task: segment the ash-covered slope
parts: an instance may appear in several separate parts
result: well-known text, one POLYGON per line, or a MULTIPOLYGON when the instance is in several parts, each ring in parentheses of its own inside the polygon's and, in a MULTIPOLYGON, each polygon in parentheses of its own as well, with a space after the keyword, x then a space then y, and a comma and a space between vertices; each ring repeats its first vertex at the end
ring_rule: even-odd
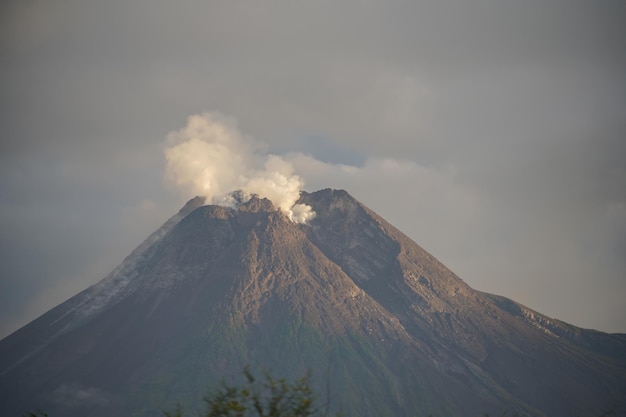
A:
POLYGON ((162 415, 160 410, 180 401, 193 412, 207 386, 238 374, 245 364, 261 365, 279 376, 294 377, 312 368, 319 392, 331 392, 331 408, 341 408, 349 415, 479 415, 507 410, 539 416, 592 415, 611 405, 626 411, 626 336, 583 330, 538 314, 508 299, 473 290, 419 246, 344 191, 326 190, 302 194, 300 202, 310 205, 318 215, 307 225, 293 223, 267 200, 254 198, 236 209, 201 205, 201 199, 193 200, 128 257, 111 275, 0 342, 0 415, 19 415, 39 407, 53 416, 162 415))
POLYGON ((497 400, 505 409, 519 409, 535 415, 593 415, 600 408, 619 403, 623 413, 626 394, 626 335, 612 335, 578 328, 542 315, 508 299, 473 290, 443 265, 403 234, 343 191, 326 191, 302 196, 302 202, 309 204, 319 213, 309 232, 312 241, 351 276, 363 290, 398 319, 411 337, 428 345, 436 355, 432 363, 437 364, 437 371, 462 381, 477 395, 497 400))

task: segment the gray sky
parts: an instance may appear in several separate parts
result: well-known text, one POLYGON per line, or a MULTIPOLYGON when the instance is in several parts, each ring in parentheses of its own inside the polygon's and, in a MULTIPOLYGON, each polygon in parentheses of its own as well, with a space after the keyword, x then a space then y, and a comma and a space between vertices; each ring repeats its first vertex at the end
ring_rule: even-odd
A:
POLYGON ((210 110, 237 119, 239 131, 266 145, 268 151, 289 160, 306 182, 306 189, 343 188, 397 226, 477 289, 504 295, 550 316, 579 326, 626 333, 626 3, 620 0, 438 1, 433 2, 348 0, 336 1, 149 1, 9 0, 0 4, 0 338, 105 276, 144 238, 177 210, 187 197, 164 185, 164 150, 168 133, 184 127, 188 116, 210 110))

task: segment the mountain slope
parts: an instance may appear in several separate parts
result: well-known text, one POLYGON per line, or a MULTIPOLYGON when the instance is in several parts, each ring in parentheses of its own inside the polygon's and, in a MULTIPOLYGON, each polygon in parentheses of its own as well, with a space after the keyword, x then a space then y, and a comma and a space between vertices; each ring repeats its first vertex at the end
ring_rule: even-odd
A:
POLYGON ((357 277, 361 287, 395 315, 415 339, 427 341, 443 360, 439 362, 450 368, 444 371, 473 383, 476 390, 483 390, 514 402, 519 399, 551 415, 567 415, 576 402, 583 409, 591 409, 599 403, 612 403, 624 397, 626 347, 624 335, 610 335, 581 329, 551 319, 507 299, 473 290, 419 246, 367 208, 340 191, 329 191, 326 198, 315 197, 316 203, 304 196, 302 200, 322 215, 317 220, 326 227, 312 228, 312 239, 353 277, 357 277), (566 404, 561 406, 554 398, 563 398, 566 404))
POLYGON ((324 190, 301 195, 300 202, 311 206, 318 215, 307 225, 293 223, 267 199, 254 198, 236 208, 201 206, 203 199, 194 199, 126 259, 111 275, 0 342, 0 357, 0 415, 19 415, 40 406, 52 415, 156 415, 179 400, 193 409, 208 387, 221 378, 235 378, 245 364, 261 365, 281 376, 294 377, 312 368, 317 390, 331 393, 331 408, 342 409, 349 415, 479 415, 507 410, 539 416, 592 415, 607 406, 626 408, 626 336, 584 330, 546 317, 505 298, 473 290, 414 242, 344 191, 324 190))

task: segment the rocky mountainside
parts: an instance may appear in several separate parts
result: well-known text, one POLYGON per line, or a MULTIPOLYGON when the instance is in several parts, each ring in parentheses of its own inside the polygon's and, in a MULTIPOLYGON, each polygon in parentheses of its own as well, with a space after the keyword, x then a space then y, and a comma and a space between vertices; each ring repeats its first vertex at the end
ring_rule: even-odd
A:
POLYGON ((301 195, 300 202, 311 206, 317 215, 308 225, 293 223, 267 199, 254 198, 236 208, 202 205, 202 199, 194 199, 141 245, 108 277, 0 341, 0 416, 18 416, 40 407, 52 416, 159 416, 179 400, 193 414, 207 388, 223 378, 236 378, 246 364, 263 366, 277 376, 296 377, 311 369, 315 386, 335 410, 342 409, 347 416, 476 416, 484 413, 539 416, 595 416, 608 406, 626 412, 626 336, 586 330, 549 318, 506 298, 473 290, 427 252, 343 190, 324 190, 301 195))

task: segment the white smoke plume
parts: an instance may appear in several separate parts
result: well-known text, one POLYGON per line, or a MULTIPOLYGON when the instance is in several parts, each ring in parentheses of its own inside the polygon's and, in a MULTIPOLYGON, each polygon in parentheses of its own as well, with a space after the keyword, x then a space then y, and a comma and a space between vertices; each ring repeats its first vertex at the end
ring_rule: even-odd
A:
POLYGON ((166 179, 175 185, 189 197, 196 195, 204 196, 207 202, 213 204, 232 205, 235 200, 230 196, 232 192, 239 190, 248 198, 253 195, 267 198, 293 221, 299 223, 305 223, 316 215, 308 205, 296 204, 304 181, 294 173, 293 165, 279 156, 265 153, 263 145, 252 138, 243 135, 239 130, 234 119, 226 117, 218 113, 204 113, 189 117, 185 128, 168 134, 168 145, 165 150, 166 164, 166 179))

